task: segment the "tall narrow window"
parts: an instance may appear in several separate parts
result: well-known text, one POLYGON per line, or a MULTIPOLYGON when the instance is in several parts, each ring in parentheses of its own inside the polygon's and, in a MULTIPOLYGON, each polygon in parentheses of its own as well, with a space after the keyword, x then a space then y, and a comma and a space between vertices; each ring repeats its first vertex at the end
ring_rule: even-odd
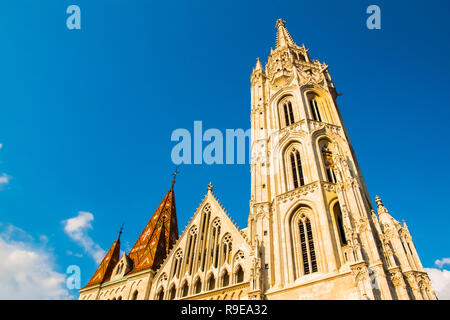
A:
POLYGON ((182 265, 182 260, 183 252, 180 250, 178 250, 175 255, 173 264, 172 277, 176 277, 179 278, 180 276, 180 272, 182 265))
POLYGON ((208 281, 208 290, 212 290, 215 289, 215 279, 214 275, 211 274, 211 275, 208 281))
POLYGON ((225 287, 229 285, 229 276, 228 271, 225 270, 223 275, 222 278, 222 286, 225 287))
POLYGON ((170 300, 174 300, 176 296, 176 289, 174 284, 169 291, 169 298, 170 300))
POLYGON ((192 272, 194 261, 195 253, 195 249, 197 241, 197 236, 198 230, 196 226, 193 226, 189 232, 189 237, 187 245, 187 249, 186 262, 185 260, 186 266, 186 270, 190 275, 192 272))
POLYGON ((340 239, 342 245, 347 245, 347 241, 346 239, 344 227, 342 214, 339 203, 337 203, 334 205, 333 212, 334 210, 335 219, 337 226, 340 239))
POLYGON ((197 261, 197 266, 196 268, 197 270, 200 266, 202 271, 206 270, 205 269, 206 260, 207 256, 207 232, 209 224, 211 213, 211 208, 209 204, 204 207, 201 222, 200 228, 201 232, 199 236, 198 252, 197 261))
POLYGON ((241 266, 242 265, 239 265, 237 270, 236 273, 236 283, 240 283, 243 282, 244 278, 244 272, 241 266))
POLYGON ((312 111, 313 118, 314 120, 322 122, 322 119, 320 113, 318 104, 316 99, 314 98, 313 97, 310 101, 311 113, 312 111))
POLYGON ((161 286, 161 288, 158 294, 157 295, 157 300, 163 300, 164 298, 164 290, 161 286))
POLYGON ((189 287, 187 281, 185 281, 182 288, 182 297, 186 297, 188 295, 189 287))
POLYGON ((302 169, 302 165, 300 157, 300 154, 298 150, 294 150, 290 155, 291 168, 292 170, 293 182, 294 188, 297 188, 304 185, 304 178, 302 169))
POLYGON ((132 300, 137 300, 138 295, 138 291, 136 290, 135 290, 132 297, 132 300))
POLYGON ((324 164, 328 182, 335 183, 337 182, 337 180, 333 169, 334 165, 332 153, 329 149, 327 145, 322 148, 322 152, 324 164))
POLYGON ((201 278, 197 278, 197 279, 194 286, 195 293, 198 294, 201 292, 202 283, 200 279, 201 278))
POLYGON ((312 231, 311 224, 309 219, 305 217, 299 221, 299 233, 301 254, 303 269, 303 274, 308 274, 313 273, 318 271, 317 261, 316 256, 312 231))
POLYGON ((294 117, 293 111, 292 104, 290 101, 286 101, 283 105, 284 114, 285 118, 285 125, 288 126, 294 123, 295 122, 294 117))
POLYGON ((219 235, 220 237, 221 224, 219 219, 217 219, 213 221, 211 229, 212 229, 210 241, 210 265, 214 266, 216 268, 218 267, 220 248, 220 242, 219 235))
POLYGON ((221 260, 220 264, 222 265, 225 263, 231 264, 232 243, 232 238, 230 234, 226 234, 223 239, 222 242, 222 247, 221 260))

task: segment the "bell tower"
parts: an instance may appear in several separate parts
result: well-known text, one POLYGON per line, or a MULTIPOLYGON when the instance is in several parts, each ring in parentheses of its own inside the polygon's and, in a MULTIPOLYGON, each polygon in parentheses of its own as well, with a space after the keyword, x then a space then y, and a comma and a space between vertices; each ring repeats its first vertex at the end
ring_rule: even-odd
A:
MULTIPOLYGON (((262 290, 267 299, 288 299, 294 295, 296 299, 308 298, 317 299, 402 299, 435 298, 427 275, 424 271, 406 228, 389 220, 392 225, 403 230, 411 249, 401 245, 401 235, 395 241, 386 237, 372 206, 369 195, 336 102, 338 95, 326 64, 310 58, 308 49, 295 43, 286 28, 285 21, 279 19, 276 23, 276 48, 271 50, 265 68, 258 57, 251 76, 251 193, 249 223, 249 236, 253 246, 259 251, 264 282, 262 290), (419 289, 420 280, 424 289, 419 289)), ((384 207, 378 206, 378 212, 385 216, 384 207)))

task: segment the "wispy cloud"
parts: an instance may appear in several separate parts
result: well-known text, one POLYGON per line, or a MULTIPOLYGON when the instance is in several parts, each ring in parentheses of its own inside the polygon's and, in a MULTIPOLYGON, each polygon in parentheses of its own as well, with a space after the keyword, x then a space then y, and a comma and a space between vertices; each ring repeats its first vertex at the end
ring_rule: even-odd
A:
POLYGON ((52 253, 40 244, 34 241, 32 237, 24 231, 12 225, 4 225, 0 224, 0 275, 0 299, 72 299, 65 285, 66 275, 55 271, 52 253))
POLYGON ((81 246, 84 251, 93 258, 96 263, 100 263, 102 259, 106 253, 101 247, 90 238, 88 234, 88 230, 92 228, 91 222, 94 218, 93 214, 88 212, 80 211, 77 216, 70 218, 66 220, 62 221, 64 226, 64 232, 76 243, 81 246))
POLYGON ((9 184, 11 177, 8 175, 4 173, 0 175, 0 188, 9 184))
POLYGON ((439 260, 439 259, 435 261, 435 263, 439 268, 443 268, 444 265, 450 265, 450 258, 444 258, 439 260))
MULTIPOLYGON (((7 185, 8 185, 11 179, 11 177, 5 173, 1 173, 3 174, 0 174, 0 190, 7 185)), ((0 149, 2 149, 3 145, 3 144, 0 143, 0 149)))

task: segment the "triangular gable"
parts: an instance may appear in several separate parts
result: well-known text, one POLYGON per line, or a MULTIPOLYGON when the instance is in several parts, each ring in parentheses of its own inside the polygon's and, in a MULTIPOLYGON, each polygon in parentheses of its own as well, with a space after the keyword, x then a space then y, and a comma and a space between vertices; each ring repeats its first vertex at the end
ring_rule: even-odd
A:
POLYGON ((86 287, 105 282, 109 281, 113 270, 115 266, 120 259, 120 236, 112 245, 92 277, 88 283, 87 283, 86 287))
POLYGON ((132 272, 136 272, 144 269, 151 268, 156 269, 165 257, 178 238, 178 231, 174 191, 172 187, 167 193, 154 213, 128 255, 133 261, 134 266, 132 272))
POLYGON ((204 208, 209 204, 213 213, 211 220, 218 218, 221 220, 223 233, 221 234, 229 233, 232 235, 234 244, 240 243, 242 246, 234 248, 242 250, 248 257, 251 254, 252 250, 250 245, 240 230, 235 224, 212 192, 210 190, 205 196, 194 214, 176 243, 165 260, 156 273, 155 278, 156 280, 162 273, 169 273, 169 271, 174 254, 181 248, 185 248, 187 240, 188 231, 195 225, 198 226, 204 208))

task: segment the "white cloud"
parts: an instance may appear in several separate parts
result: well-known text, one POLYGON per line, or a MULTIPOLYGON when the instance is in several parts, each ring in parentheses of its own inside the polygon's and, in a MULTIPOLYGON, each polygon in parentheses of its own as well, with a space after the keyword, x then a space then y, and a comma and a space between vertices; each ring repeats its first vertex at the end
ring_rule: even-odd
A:
POLYGON ((96 263, 100 263, 106 252, 88 236, 88 230, 92 228, 91 221, 93 221, 94 217, 92 213, 80 211, 77 216, 63 221, 65 233, 75 242, 82 247, 84 251, 88 254, 94 259, 96 263))
POLYGON ((439 268, 441 268, 445 265, 450 265, 450 258, 444 258, 440 260, 436 260, 435 263, 439 268))
POLYGON ((5 185, 9 184, 9 182, 11 178, 10 176, 4 173, 1 175, 0 176, 0 188, 5 185))
POLYGON ((1 150, 3 146, 0 142, 0 148, 1 150))
POLYGON ((425 268, 425 270, 428 274, 432 283, 432 286, 439 300, 450 300, 450 270, 442 270, 434 268, 425 268))
POLYGON ((33 242, 33 238, 24 231, 9 224, 5 229, 0 231, 0 300, 7 299, 66 299, 73 298, 69 293, 65 285, 66 275, 55 271, 52 255, 44 248, 33 242))
POLYGON ((66 253, 67 255, 76 257, 78 258, 82 258, 83 256, 83 255, 79 253, 75 253, 69 250, 67 250, 66 253))

